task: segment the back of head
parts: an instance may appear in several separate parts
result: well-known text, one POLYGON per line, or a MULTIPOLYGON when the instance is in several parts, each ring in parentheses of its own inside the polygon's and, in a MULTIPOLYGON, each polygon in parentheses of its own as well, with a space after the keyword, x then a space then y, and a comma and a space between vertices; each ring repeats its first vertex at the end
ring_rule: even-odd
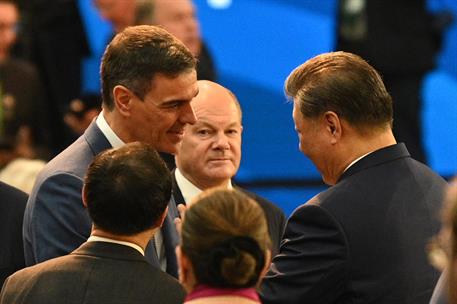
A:
POLYGON ((168 169, 156 151, 147 144, 135 142, 126 145, 120 148, 108 150, 98 155, 89 167, 84 182, 84 197, 90 217, 96 227, 112 234, 121 235, 133 235, 155 227, 158 223, 166 208, 171 196, 171 177, 168 169))
POLYGON ((147 25, 129 27, 117 34, 107 47, 103 56, 101 66, 101 72, 103 103, 108 110, 114 109, 113 96, 113 88, 117 85, 122 85, 126 87, 136 94, 139 98, 143 99, 146 94, 152 87, 153 83, 153 79, 156 74, 163 74, 169 77, 175 77, 181 74, 195 70, 196 60, 187 48, 176 38, 165 30, 159 27, 147 25))
POLYGON ((195 203, 188 209, 182 227, 182 239, 181 250, 190 260, 198 284, 204 284, 216 287, 237 288, 252 287, 258 282, 265 263, 266 252, 270 247, 270 241, 264 212, 258 204, 244 194, 236 190, 214 188, 204 192, 195 199, 195 203))
POLYGON ((298 103, 301 114, 306 118, 315 118, 328 111, 332 111, 361 131, 377 129, 385 129, 391 126, 393 112, 392 107, 392 100, 385 87, 378 72, 359 56, 344 52, 332 52, 319 55, 307 61, 295 69, 288 77, 285 84, 286 94, 298 103))

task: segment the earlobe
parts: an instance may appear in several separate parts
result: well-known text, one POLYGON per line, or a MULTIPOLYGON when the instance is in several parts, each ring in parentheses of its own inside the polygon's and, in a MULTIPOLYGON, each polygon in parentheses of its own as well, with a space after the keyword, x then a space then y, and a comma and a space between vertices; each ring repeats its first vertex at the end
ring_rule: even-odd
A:
POLYGON ((132 107, 133 98, 134 94, 127 88, 121 85, 118 85, 113 88, 113 100, 116 107, 121 114, 125 116, 130 116, 131 107, 132 107))

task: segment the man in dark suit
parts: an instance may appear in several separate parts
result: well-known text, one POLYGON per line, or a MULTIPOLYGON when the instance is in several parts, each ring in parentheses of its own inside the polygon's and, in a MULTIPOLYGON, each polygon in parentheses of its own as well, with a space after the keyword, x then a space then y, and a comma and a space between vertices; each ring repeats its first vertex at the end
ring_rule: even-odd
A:
POLYGON ((438 216, 443 192, 446 182, 427 167, 411 158, 404 144, 397 144, 392 133, 392 101, 378 73, 359 56, 343 52, 323 54, 309 60, 294 70, 285 82, 286 94, 294 99, 293 117, 300 142, 300 150, 311 159, 322 175, 324 182, 332 186, 295 210, 288 221, 279 253, 273 260, 271 267, 262 285, 262 303, 428 303, 438 276, 437 271, 428 263, 425 248, 431 237, 438 232, 440 225, 438 216))
MULTIPOLYGON (((198 80, 199 94, 192 102, 197 119, 194 125, 186 127, 182 142, 178 146, 176 157, 177 168, 173 175, 173 198, 176 204, 190 204, 193 198, 202 191, 214 187, 232 187, 231 179, 236 173, 240 165, 241 153, 242 116, 240 104, 232 92, 216 83, 210 81, 198 80)), ((263 209, 267 219, 269 231, 273 246, 272 253, 277 253, 285 224, 285 217, 282 211, 275 205, 269 201, 245 190, 242 190, 258 202, 263 209)))
MULTIPOLYGON (((31 265, 55 257, 67 254, 75 249, 86 240, 90 233, 91 221, 81 202, 82 179, 89 164, 97 154, 111 147, 119 147, 128 142, 137 141, 148 143, 158 150, 174 154, 176 144, 181 140, 184 126, 195 122, 195 117, 189 101, 198 93, 195 68, 195 59, 185 46, 173 36, 161 28, 152 26, 129 27, 117 35, 108 46, 102 59, 101 72, 103 100, 103 111, 80 138, 60 154, 50 161, 38 177, 29 199, 24 216, 24 245, 26 264, 31 265)), ((146 251, 147 260, 177 277, 175 249, 178 239, 172 220, 177 214, 172 212, 177 208, 172 204, 162 229, 156 236, 156 251, 152 245, 146 251)))
POLYGON ((23 192, 0 181, 0 243, 2 244, 2 248, 0 251, 0 286, 9 275, 25 266, 22 239, 22 224, 24 211, 27 199, 27 195, 23 192))
POLYGON ((119 148, 106 151, 98 155, 88 169, 84 182, 83 201, 93 222, 91 235, 89 239, 69 255, 52 259, 17 272, 6 280, 0 296, 0 303, 92 303, 182 303, 185 292, 176 279, 148 264, 144 256, 144 251, 150 239, 159 228, 165 219, 172 186, 169 170, 156 151, 149 145, 137 142, 125 145, 119 148))

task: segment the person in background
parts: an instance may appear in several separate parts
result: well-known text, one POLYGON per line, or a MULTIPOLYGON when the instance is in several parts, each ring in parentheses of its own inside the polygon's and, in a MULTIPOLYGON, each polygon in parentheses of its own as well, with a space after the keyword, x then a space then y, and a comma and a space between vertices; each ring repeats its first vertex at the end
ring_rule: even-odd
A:
MULTIPOLYGON (((195 59, 191 53, 180 41, 163 29, 153 26, 137 26, 127 28, 116 36, 108 46, 103 57, 101 67, 102 91, 103 98, 102 111, 81 136, 71 145, 47 164, 40 174, 29 198, 24 217, 24 249, 27 266, 70 253, 88 239, 91 228, 91 220, 83 206, 81 196, 84 175, 88 166, 97 154, 109 148, 116 148, 133 141, 138 141, 151 144, 156 150, 175 154, 177 144, 181 141, 185 126, 195 123, 196 119, 190 102, 198 93, 195 66, 195 59)), ((161 230, 157 232, 146 251, 146 258, 150 263, 177 277, 175 249, 178 239, 172 219, 177 215, 176 205, 170 204, 170 210, 161 230)))
POLYGON ((129 26, 135 25, 135 13, 138 0, 93 0, 94 5, 98 10, 102 18, 108 21, 112 24, 114 32, 118 33, 122 31, 129 26))
POLYGON ((310 59, 292 71, 285 83, 286 94, 294 101, 292 114, 299 141, 299 149, 314 163, 326 184, 332 186, 297 208, 288 220, 279 254, 274 257, 271 267, 262 284, 262 303, 320 303, 428 303, 439 274, 429 263, 425 250, 430 238, 438 232, 440 225, 438 217, 446 181, 423 164, 411 158, 405 145, 396 143, 392 130, 392 100, 376 70, 359 56, 344 52, 324 53, 310 59))
POLYGON ((150 239, 160 228, 166 216, 168 203, 171 193, 171 178, 168 169, 155 150, 148 145, 136 142, 128 144, 116 149, 107 150, 97 156, 88 168, 84 181, 83 201, 93 222, 91 234, 88 240, 70 254, 44 262, 17 272, 6 279, 0 295, 0 304, 41 303, 168 303, 182 303, 185 293, 177 280, 149 264, 144 257, 144 251, 150 239))
POLYGON ((74 133, 78 137, 83 134, 92 121, 101 111, 101 102, 102 104, 101 96, 97 94, 85 94, 81 96, 72 100, 69 105, 68 109, 64 117, 64 121, 71 129, 74 133))
POLYGON ((24 254, 22 240, 22 229, 23 215, 27 200, 27 194, 7 184, 0 182, 0 240, 1 246, 0 255, 0 286, 3 285, 4 280, 10 275, 16 271, 25 267, 24 254))
MULTIPOLYGON (((193 99, 192 103, 197 119, 194 125, 186 127, 181 144, 177 145, 176 161, 177 167, 173 174, 173 198, 176 204, 189 204, 196 195, 205 190, 214 187, 233 188, 231 180, 237 172, 241 161, 242 123, 242 114, 240 105, 234 94, 224 87, 216 83, 204 80, 198 81, 199 89, 199 94, 193 99)), ((262 208, 266 216, 269 234, 272 241, 272 249, 274 255, 278 252, 285 224, 285 217, 283 212, 271 202, 251 192, 235 187, 255 200, 262 208)))
POLYGON ((148 24, 159 25, 174 35, 185 44, 198 60, 197 65, 197 76, 198 80, 204 80, 217 81, 217 76, 216 68, 210 52, 206 44, 202 39, 200 29, 200 24, 197 15, 196 8, 191 0, 176 0, 172 1, 164 0, 137 0, 135 24, 148 24))
POLYGON ((267 225, 264 213, 257 203, 246 195, 236 190, 232 190, 213 188, 198 195, 185 213, 181 227, 181 244, 177 248, 177 253, 180 269, 180 281, 189 293, 184 303, 261 303, 255 289, 270 263, 270 242, 267 225))
POLYGON ((11 52, 17 40, 20 17, 16 2, 11 0, 0 0, 0 168, 5 166, 11 161, 17 158, 37 158, 48 159, 50 155, 49 142, 49 130, 46 125, 43 87, 36 68, 29 62, 12 56, 11 52))

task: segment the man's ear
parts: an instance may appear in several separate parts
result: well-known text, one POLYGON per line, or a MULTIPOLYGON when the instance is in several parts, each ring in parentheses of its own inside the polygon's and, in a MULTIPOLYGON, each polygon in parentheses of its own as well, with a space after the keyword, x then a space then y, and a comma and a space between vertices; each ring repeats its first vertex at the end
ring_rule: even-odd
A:
POLYGON ((339 117, 339 115, 332 111, 328 111, 323 114, 323 120, 325 127, 326 132, 330 137, 330 142, 331 144, 335 144, 340 140, 343 131, 341 121, 339 117))
POLYGON ((82 202, 84 207, 87 208, 87 192, 86 187, 87 186, 83 185, 82 192, 82 202))
POLYGON ((124 86, 122 85, 118 85, 113 88, 113 101, 115 106, 118 110, 123 116, 130 116, 130 111, 132 106, 134 95, 135 97, 134 93, 124 86))

